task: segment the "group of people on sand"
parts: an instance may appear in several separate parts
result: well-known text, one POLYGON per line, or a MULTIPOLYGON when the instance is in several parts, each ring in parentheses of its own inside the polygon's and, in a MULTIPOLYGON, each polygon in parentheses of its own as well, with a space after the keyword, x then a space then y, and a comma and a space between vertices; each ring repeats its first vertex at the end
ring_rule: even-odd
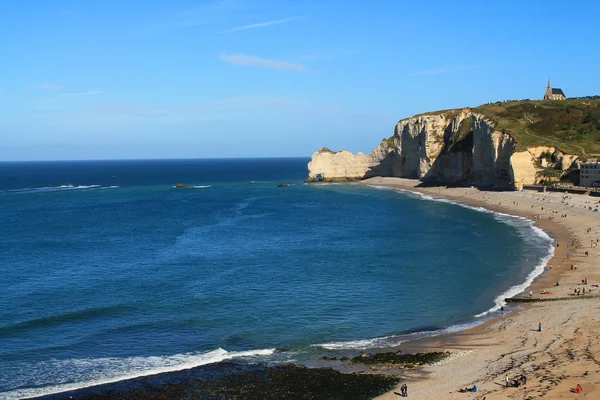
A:
POLYGON ((395 392, 395 394, 398 394, 403 397, 408 397, 408 389, 406 384, 405 383, 401 385, 400 389, 400 393, 395 392))
POLYGON ((460 394, 461 393, 470 392, 477 392, 477 387, 476 385, 472 385, 474 386, 470 388, 468 387, 463 389, 459 389, 460 394))
POLYGON ((522 374, 518 376, 511 380, 510 381, 508 375, 505 376, 505 379, 506 387, 518 387, 526 385, 527 380, 526 375, 522 374))

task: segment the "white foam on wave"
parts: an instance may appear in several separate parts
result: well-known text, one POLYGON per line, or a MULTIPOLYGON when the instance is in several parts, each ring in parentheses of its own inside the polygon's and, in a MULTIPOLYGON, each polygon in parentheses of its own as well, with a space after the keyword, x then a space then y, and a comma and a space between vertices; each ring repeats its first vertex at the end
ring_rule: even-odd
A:
MULTIPOLYGON (((96 189, 107 188, 97 184, 89 185, 79 185, 77 186, 68 184, 70 185, 63 185, 47 187, 26 188, 16 189, 8 189, 3 192, 22 193, 50 192, 73 190, 96 189)), ((111 187, 109 188, 115 188, 119 186, 111 187)))
POLYGON ((30 371, 36 375, 44 371, 52 375, 53 380, 61 380, 71 382, 79 380, 79 382, 59 384, 51 386, 21 389, 0 393, 0 398, 7 400, 27 398, 58 393, 145 376, 188 369, 204 365, 237 358, 249 358, 271 356, 276 349, 268 349, 232 352, 219 348, 207 353, 188 353, 165 356, 115 358, 52 360, 39 363, 31 367, 30 371), (85 376, 60 376, 60 371, 85 371, 85 376))
MULTIPOLYGON (((417 192, 404 189, 394 188, 392 189, 414 195, 425 200, 454 204, 466 208, 481 212, 492 214, 499 221, 512 226, 522 227, 523 226, 514 222, 519 221, 521 224, 526 221, 528 229, 534 234, 533 237, 544 241, 548 243, 548 252, 533 269, 527 276, 524 282, 513 286, 497 296, 494 301, 494 306, 487 310, 474 316, 476 318, 480 318, 488 315, 493 312, 500 310, 502 306, 506 305, 505 299, 512 297, 522 292, 533 283, 534 279, 543 273, 548 262, 552 257, 554 253, 553 239, 543 230, 535 226, 533 221, 525 217, 513 215, 491 210, 478 206, 473 206, 450 200, 443 198, 437 198, 417 192)), ((523 235, 526 240, 531 239, 528 235, 523 235)), ((381 186, 369 185, 373 187, 382 188, 381 186)))
POLYGON ((72 185, 62 185, 55 188, 59 189, 76 190, 84 189, 88 189, 101 187, 101 185, 80 185, 76 186, 72 185))
MULTIPOLYGON (((387 336, 385 337, 377 338, 360 340, 348 341, 332 342, 313 345, 314 346, 323 348, 329 350, 339 350, 362 349, 367 349, 371 348, 384 347, 383 342, 388 343, 388 341, 393 340, 394 336, 387 336)), ((399 344, 403 342, 398 342, 399 344)))
POLYGON ((212 186, 210 185, 193 185, 195 186, 191 186, 191 188, 195 188, 200 189, 209 188, 212 186))
POLYGON ((327 350, 362 350, 386 348, 396 347, 403 343, 427 337, 431 337, 451 333, 459 332, 476 326, 484 321, 478 320, 463 324, 459 324, 436 330, 414 332, 400 335, 395 335, 363 340, 332 342, 313 345, 313 346, 323 348, 327 350))
MULTIPOLYGON (((479 314, 475 315, 475 318, 479 318, 499 310, 502 306, 506 305, 505 299, 512 297, 522 292, 533 283, 534 279, 543 273, 545 268, 552 257, 555 249, 553 245, 549 245, 548 250, 548 254, 543 258, 540 261, 528 275, 523 283, 511 287, 496 297, 494 301, 495 305, 491 308, 479 314)), ((541 238, 546 238, 550 241, 552 240, 544 231, 534 226, 531 226, 534 232, 541 238)))

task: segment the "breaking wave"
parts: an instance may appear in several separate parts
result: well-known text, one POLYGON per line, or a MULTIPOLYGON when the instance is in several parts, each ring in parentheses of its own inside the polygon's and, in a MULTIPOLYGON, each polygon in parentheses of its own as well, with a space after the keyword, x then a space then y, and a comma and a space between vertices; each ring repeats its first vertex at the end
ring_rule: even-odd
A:
POLYGON ((60 360, 54 359, 37 363, 29 367, 25 373, 21 369, 17 384, 21 387, 28 386, 39 386, 34 388, 22 388, 0 394, 0 398, 8 400, 35 397, 120 381, 150 375, 187 369, 231 359, 244 358, 258 358, 272 355, 276 349, 271 349, 231 352, 219 348, 210 352, 204 353, 189 353, 166 356, 136 357, 119 358, 115 357, 88 359, 89 358, 60 360), (43 376, 47 376, 49 381, 62 383, 44 387, 43 376))
POLYGON ((0 190, 0 193, 11 194, 23 194, 40 193, 53 192, 85 190, 94 190, 115 189, 120 187, 118 186, 104 186, 95 184, 89 185, 72 185, 65 185, 42 187, 30 188, 10 189, 0 190))

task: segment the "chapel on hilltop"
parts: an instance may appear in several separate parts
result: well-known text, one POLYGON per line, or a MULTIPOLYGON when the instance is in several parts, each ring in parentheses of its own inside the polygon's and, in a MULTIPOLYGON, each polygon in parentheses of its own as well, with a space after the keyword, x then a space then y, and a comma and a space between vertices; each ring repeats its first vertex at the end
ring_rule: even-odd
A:
POLYGON ((548 80, 548 84, 543 100, 566 100, 566 97, 562 89, 557 88, 553 88, 552 89, 550 80, 548 80))

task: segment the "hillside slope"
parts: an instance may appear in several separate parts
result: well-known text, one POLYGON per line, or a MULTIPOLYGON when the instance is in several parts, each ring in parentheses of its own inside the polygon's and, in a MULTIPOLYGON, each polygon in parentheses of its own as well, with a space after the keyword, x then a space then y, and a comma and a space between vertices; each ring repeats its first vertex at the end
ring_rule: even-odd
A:
POLYGON ((600 155, 600 100, 566 100, 562 101, 516 101, 486 104, 473 109, 473 111, 484 115, 493 122, 497 129, 507 133, 514 138, 517 144, 517 151, 521 151, 534 146, 554 146, 570 154, 576 154, 583 158, 590 156, 596 157, 600 155))

